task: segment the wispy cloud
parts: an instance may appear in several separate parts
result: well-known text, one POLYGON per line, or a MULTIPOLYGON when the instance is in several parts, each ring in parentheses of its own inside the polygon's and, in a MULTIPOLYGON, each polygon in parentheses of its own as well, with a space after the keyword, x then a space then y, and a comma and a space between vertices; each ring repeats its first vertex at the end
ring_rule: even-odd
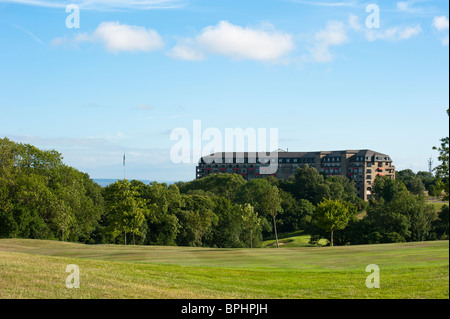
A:
POLYGON ((408 0, 410 1, 400 1, 396 3, 397 10, 404 12, 413 13, 419 13, 423 11, 423 8, 417 7, 414 6, 417 1, 413 0, 408 0))
POLYGON ((318 31, 314 36, 314 41, 315 43, 313 47, 309 49, 309 51, 314 62, 324 63, 325 62, 329 62, 333 60, 333 55, 330 50, 332 46, 337 46, 341 45, 345 43, 349 40, 344 23, 337 21, 330 21, 325 29, 318 31))
POLYGON ((339 2, 333 1, 316 1, 296 0, 286 0, 288 1, 301 4, 313 6, 328 7, 353 7, 358 5, 358 2, 356 1, 339 2))
POLYGON ((163 9, 170 9, 183 7, 185 4, 185 0, 132 0, 134 1, 126 0, 58 0, 54 1, 46 0, 0 0, 0 2, 43 7, 52 8, 64 8, 70 4, 77 4, 81 9, 88 10, 123 10, 127 9, 140 10, 163 9))
POLYGON ((31 32, 24 28, 20 26, 12 24, 13 27, 20 30, 24 32, 34 39, 37 42, 42 45, 44 45, 43 41, 40 39, 35 35, 31 32))
POLYGON ((360 23, 358 16, 351 14, 348 21, 349 26, 352 30, 365 35, 365 37, 368 41, 373 42, 377 40, 382 40, 394 42, 411 39, 419 34, 423 31, 421 26, 419 24, 415 25, 405 26, 394 26, 386 28, 385 27, 376 29, 376 28, 369 29, 360 23))
POLYGON ((139 104, 136 108, 140 110, 152 110, 153 108, 152 106, 145 104, 139 104))
POLYGON ((412 26, 401 27, 397 26, 385 29, 370 29, 366 30, 366 36, 368 40, 372 42, 378 40, 385 40, 395 42, 403 40, 407 40, 421 33, 422 29, 420 25, 412 26))

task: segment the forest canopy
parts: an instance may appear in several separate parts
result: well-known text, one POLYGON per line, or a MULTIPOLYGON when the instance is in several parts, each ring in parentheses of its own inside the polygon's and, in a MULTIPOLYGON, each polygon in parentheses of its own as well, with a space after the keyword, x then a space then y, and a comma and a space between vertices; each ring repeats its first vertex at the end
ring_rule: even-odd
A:
POLYGON ((103 188, 96 183, 86 174, 64 164, 61 154, 53 150, 41 150, 31 145, 16 143, 6 138, 0 140, 0 237, 7 238, 13 237, 58 240, 96 244, 176 245, 183 246, 232 248, 243 247, 259 247, 264 239, 277 237, 278 233, 301 231, 311 235, 311 245, 323 238, 329 240, 333 238, 334 245, 365 244, 448 239, 448 206, 437 207, 428 203, 426 195, 441 196, 446 184, 430 173, 406 170, 398 172, 395 180, 378 176, 373 185, 374 198, 366 203, 358 197, 354 182, 342 176, 327 177, 322 175, 315 169, 306 165, 300 168, 293 177, 287 180, 278 180, 272 177, 247 181, 240 175, 216 174, 201 179, 169 185, 156 182, 148 184, 134 180, 121 180, 103 188), (331 214, 327 206, 344 208, 345 219, 337 220, 339 214, 331 214))

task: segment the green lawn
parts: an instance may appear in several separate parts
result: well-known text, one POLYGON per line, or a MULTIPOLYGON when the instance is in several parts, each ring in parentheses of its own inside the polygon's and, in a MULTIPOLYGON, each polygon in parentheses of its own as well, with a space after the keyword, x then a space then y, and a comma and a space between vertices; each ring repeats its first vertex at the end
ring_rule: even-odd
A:
POLYGON ((17 239, 2 239, 0 243, 0 298, 195 298, 242 298, 246 299, 275 298, 291 299, 304 298, 449 298, 449 241, 398 244, 334 247, 294 247, 254 249, 219 249, 176 247, 159 247, 104 245, 93 246, 61 242, 17 239), (369 264, 377 264, 380 268, 381 289, 368 289, 365 285, 366 276, 370 275, 364 271, 369 264), (80 269, 80 289, 68 289, 65 285, 67 274, 65 270, 68 264, 77 264, 80 269))
MULTIPOLYGON (((296 232, 280 234, 279 237, 279 246, 283 248, 288 247, 312 247, 317 246, 309 244, 310 236, 306 234, 302 231, 298 231, 296 232)), ((276 248, 276 240, 274 239, 263 241, 262 246, 265 248, 276 248)), ((319 246, 326 245, 328 241, 322 238, 319 242, 319 246)))

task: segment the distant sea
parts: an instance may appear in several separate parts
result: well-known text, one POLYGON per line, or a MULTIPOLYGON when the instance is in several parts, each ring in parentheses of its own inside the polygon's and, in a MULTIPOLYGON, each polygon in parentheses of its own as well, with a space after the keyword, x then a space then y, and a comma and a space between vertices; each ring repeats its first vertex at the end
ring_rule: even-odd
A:
MULTIPOLYGON (((93 179, 93 181, 103 187, 107 187, 109 185, 114 183, 120 179, 93 179)), ((165 183, 168 185, 170 185, 175 183, 177 182, 169 181, 156 181, 159 183, 165 183)), ((138 180, 148 185, 150 183, 155 181, 145 180, 138 180)))

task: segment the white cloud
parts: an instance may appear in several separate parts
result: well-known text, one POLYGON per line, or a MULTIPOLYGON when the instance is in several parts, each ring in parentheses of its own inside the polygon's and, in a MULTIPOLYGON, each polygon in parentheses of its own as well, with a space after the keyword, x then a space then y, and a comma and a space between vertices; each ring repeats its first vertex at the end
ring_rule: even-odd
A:
POLYGON ((420 7, 415 5, 418 3, 429 2, 426 0, 408 0, 406 1, 401 1, 397 2, 396 6, 398 11, 407 13, 412 14, 421 14, 419 15, 427 14, 431 14, 435 9, 431 7, 422 6, 420 7))
POLYGON ((349 39, 347 35, 346 30, 344 23, 337 21, 332 21, 327 24, 326 29, 320 31, 315 34, 314 39, 315 44, 309 51, 314 62, 324 63, 325 62, 329 62, 334 58, 329 48, 333 46, 338 46, 346 43, 349 39))
MULTIPOLYGON (((154 30, 138 26, 134 26, 123 24, 116 22, 102 22, 92 34, 85 33, 77 35, 72 42, 76 44, 86 42, 99 43, 103 44, 108 51, 115 53, 124 51, 127 52, 149 52, 161 49, 164 45, 163 41, 160 35, 154 30)), ((65 38, 57 38, 52 41, 52 44, 57 45, 64 44, 69 41, 65 38)))
POLYGON ((408 10, 409 6, 409 3, 407 1, 403 1, 401 2, 397 2, 397 9, 401 11, 405 11, 408 10))
POLYGON ((441 16, 439 17, 435 17, 433 20, 433 25, 438 31, 442 31, 449 30, 449 19, 445 16, 441 16))
POLYGON ((191 39, 183 39, 185 40, 180 40, 179 42, 168 54, 170 57, 183 60, 194 61, 200 61, 205 59, 205 55, 197 48, 193 40, 191 39))
POLYGON ((168 9, 181 7, 185 4, 183 0, 135 0, 131 1, 127 0, 61 0, 57 1, 41 0, 0 0, 0 2, 35 6, 51 8, 64 8, 70 4, 75 4, 84 10, 106 10, 129 9, 141 10, 160 9, 168 9))
POLYGON ((414 3, 414 1, 399 1, 401 2, 397 2, 397 8, 399 11, 408 12, 414 12, 420 9, 414 8, 412 6, 414 3))
POLYGON ((351 14, 349 17, 349 22, 350 28, 356 31, 361 31, 363 28, 359 21, 359 17, 355 15, 351 14))
POLYGON ((441 41, 444 46, 448 46, 449 44, 449 33, 448 35, 449 29, 449 19, 445 16, 438 16, 440 17, 435 17, 433 20, 433 26, 437 31, 442 32, 446 32, 446 34, 442 40, 443 41, 441 41))
POLYGON ((186 39, 180 42, 169 54, 173 57, 188 60, 200 60, 204 58, 205 54, 209 53, 227 56, 236 59, 244 59, 264 61, 274 61, 283 57, 293 50, 294 43, 291 35, 274 30, 272 26, 267 24, 260 28, 254 28, 237 26, 225 21, 221 21, 218 25, 205 27, 200 34, 193 39, 186 39))
POLYGON ((420 25, 416 25, 418 26, 398 27, 398 26, 386 29, 370 29, 366 30, 366 38, 372 42, 378 40, 385 40, 394 42, 409 39, 421 33, 422 29, 420 25))

